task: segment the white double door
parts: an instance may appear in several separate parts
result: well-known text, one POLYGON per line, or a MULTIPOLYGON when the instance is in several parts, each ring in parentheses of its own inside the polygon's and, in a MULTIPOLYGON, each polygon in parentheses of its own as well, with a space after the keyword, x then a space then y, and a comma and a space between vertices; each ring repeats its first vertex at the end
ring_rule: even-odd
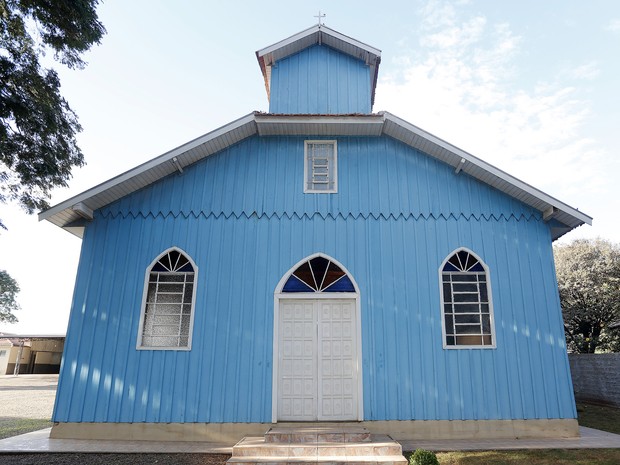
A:
POLYGON ((338 299, 294 300, 284 299, 280 301, 279 316, 278 361, 278 409, 277 418, 281 421, 331 421, 358 420, 358 381, 359 369, 357 340, 356 303, 354 299, 338 299))

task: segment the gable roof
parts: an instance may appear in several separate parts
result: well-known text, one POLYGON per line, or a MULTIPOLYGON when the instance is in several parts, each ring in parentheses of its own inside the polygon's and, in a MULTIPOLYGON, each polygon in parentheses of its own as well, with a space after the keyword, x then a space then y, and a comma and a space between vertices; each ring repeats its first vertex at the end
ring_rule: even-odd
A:
POLYGON ((94 211, 149 185, 183 168, 252 136, 294 135, 299 136, 389 136, 410 146, 453 167, 456 173, 463 172, 540 211, 545 221, 555 220, 551 228, 553 241, 582 224, 592 224, 591 217, 470 154, 415 126, 387 112, 365 115, 288 115, 254 112, 178 147, 40 213, 39 220, 47 220, 81 238, 88 220, 92 219, 94 211))
POLYGON ((345 54, 361 60, 370 67, 371 105, 374 105, 375 93, 379 66, 381 59, 381 51, 377 49, 322 25, 315 25, 288 38, 257 51, 256 55, 265 81, 265 85, 268 97, 270 96, 271 74, 271 69, 274 63, 289 56, 293 55, 313 45, 326 45, 345 54))

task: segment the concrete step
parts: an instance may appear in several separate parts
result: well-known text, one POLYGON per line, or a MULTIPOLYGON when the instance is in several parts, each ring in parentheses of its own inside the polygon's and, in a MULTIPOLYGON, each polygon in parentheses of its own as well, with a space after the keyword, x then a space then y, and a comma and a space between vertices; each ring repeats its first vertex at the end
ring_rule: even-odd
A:
POLYGON ((283 443, 267 442, 265 437, 246 437, 233 447, 233 457, 253 456, 258 457, 282 457, 286 456, 293 457, 322 456, 385 456, 402 455, 402 449, 400 444, 394 441, 388 435, 372 435, 367 442, 343 442, 327 441, 283 443))
POLYGON ((261 437, 246 437, 233 447, 232 456, 227 463, 231 465, 301 465, 313 463, 324 465, 407 465, 407 460, 403 457, 401 445, 387 435, 370 434, 365 428, 347 426, 346 428, 332 427, 274 428, 261 437))
POLYGON ((403 455, 396 455, 394 456, 358 456, 352 457, 332 456, 312 457, 308 456, 304 457, 254 457, 250 456, 244 457, 233 457, 228 460, 227 464, 236 465, 260 465, 264 464, 277 465, 306 464, 314 463, 324 465, 407 465, 407 461, 403 455))
POLYGON ((343 427, 333 426, 317 426, 295 427, 275 427, 268 430, 265 434, 265 442, 284 443, 333 442, 356 442, 356 443, 369 441, 371 434, 367 429, 359 426, 352 426, 348 425, 343 427))

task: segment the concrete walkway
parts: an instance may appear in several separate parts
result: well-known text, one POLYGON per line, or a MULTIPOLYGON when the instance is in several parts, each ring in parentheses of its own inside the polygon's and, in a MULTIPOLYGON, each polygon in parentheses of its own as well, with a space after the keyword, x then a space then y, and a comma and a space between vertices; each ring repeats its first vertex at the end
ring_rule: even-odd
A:
MULTIPOLYGON (((0 440, 0 453, 64 452, 99 453, 213 453, 228 454, 232 453, 232 447, 226 445, 201 442, 117 441, 87 440, 49 439, 50 428, 0 440)), ((403 450, 408 451, 422 448, 434 451, 532 449, 569 449, 592 448, 620 448, 620 435, 605 432, 585 427, 580 427, 581 438, 559 439, 545 439, 541 438, 521 439, 438 440, 402 441, 403 450)))
POLYGON ((130 441, 89 440, 67 439, 49 439, 51 428, 33 432, 0 440, 0 453, 65 452, 94 453, 208 453, 231 454, 233 448, 225 445, 194 441, 190 442, 172 441, 168 442, 160 441, 130 441))
POLYGON ((579 427, 580 438, 532 438, 512 439, 438 440, 400 441, 404 451, 419 448, 435 451, 462 451, 485 450, 544 449, 564 449, 609 448, 620 448, 620 435, 585 427, 579 427))
MULTIPOLYGON (((90 452, 103 453, 107 452, 200 453, 231 453, 232 448, 228 445, 200 442, 117 441, 49 439, 50 428, 0 440, 0 453, 18 452, 90 452)), ((454 440, 432 441, 428 440, 410 441, 401 441, 403 450, 413 450, 420 448, 436 451, 470 450, 529 449, 554 448, 564 449, 575 448, 620 448, 620 435, 613 434, 584 427, 580 427, 581 438, 561 439, 550 439, 534 438, 530 439, 454 440)), ((0 376, 0 416, 7 417, 50 418, 59 375, 20 375, 19 377, 9 376, 0 376)))

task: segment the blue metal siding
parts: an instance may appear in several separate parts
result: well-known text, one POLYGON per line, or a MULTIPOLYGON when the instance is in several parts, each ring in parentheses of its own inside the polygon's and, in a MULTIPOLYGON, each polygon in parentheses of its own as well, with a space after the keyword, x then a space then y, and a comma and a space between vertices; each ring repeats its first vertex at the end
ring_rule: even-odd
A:
POLYGON ((323 217, 340 215, 369 218, 407 217, 440 218, 458 217, 468 220, 523 218, 528 219, 541 219, 539 212, 462 173, 458 175, 448 166, 417 151, 393 139, 385 137, 338 137, 338 194, 303 194, 304 137, 261 137, 255 136, 185 169, 183 174, 174 174, 150 187, 127 196, 119 201, 101 209, 102 215, 117 215, 144 216, 171 213, 176 216, 193 217, 209 215, 287 217, 311 216, 317 213, 323 217))
POLYGON ((278 61, 271 71, 270 100, 270 113, 296 114, 336 114, 371 113, 370 69, 363 61, 344 54, 326 46, 315 45, 296 54, 278 61))
MULTIPOLYGON (((174 217, 159 217, 145 221, 141 219, 95 221, 84 239, 83 262, 92 262, 91 272, 80 275, 76 287, 76 300, 84 302, 85 313, 75 306, 71 318, 68 344, 55 417, 69 421, 174 422, 183 421, 264 421, 266 409, 262 399, 270 396, 271 380, 270 373, 271 329, 263 324, 266 300, 273 300, 273 290, 257 289, 257 294, 240 292, 237 286, 247 289, 248 283, 240 283, 235 265, 241 261, 260 275, 251 259, 261 258, 261 253, 248 253, 244 246, 232 247, 230 240, 238 240, 246 224, 237 220, 201 220, 193 232, 181 231, 174 217), (192 351, 152 351, 135 349, 145 269, 164 243, 173 243, 184 249, 193 258, 201 257, 197 280, 197 298, 192 351), (245 315, 246 309, 252 309, 256 300, 261 302, 261 313, 245 315), (260 327, 268 331, 269 337, 260 334, 260 327), (103 273, 104 266, 115 273, 103 273), (252 397, 262 400, 252 405, 252 397), (252 378, 256 384, 243 381, 252 378), (259 367, 252 366, 256 359, 259 367)), ((252 241, 265 239, 258 234, 252 241)))
POLYGON ((359 285, 361 296, 364 416, 366 420, 427 419, 575 418, 575 413, 548 227, 536 211, 390 138, 338 138, 339 194, 303 194, 303 138, 253 138, 224 151, 96 212, 94 220, 86 229, 53 421, 142 422, 271 422, 273 292, 281 277, 300 259, 319 251, 335 258, 349 270, 359 285), (146 268, 163 250, 176 245, 188 253, 198 266, 192 351, 139 351, 135 350, 146 268), (438 269, 445 257, 461 245, 472 250, 489 265, 495 316, 497 349, 443 350, 438 269))

